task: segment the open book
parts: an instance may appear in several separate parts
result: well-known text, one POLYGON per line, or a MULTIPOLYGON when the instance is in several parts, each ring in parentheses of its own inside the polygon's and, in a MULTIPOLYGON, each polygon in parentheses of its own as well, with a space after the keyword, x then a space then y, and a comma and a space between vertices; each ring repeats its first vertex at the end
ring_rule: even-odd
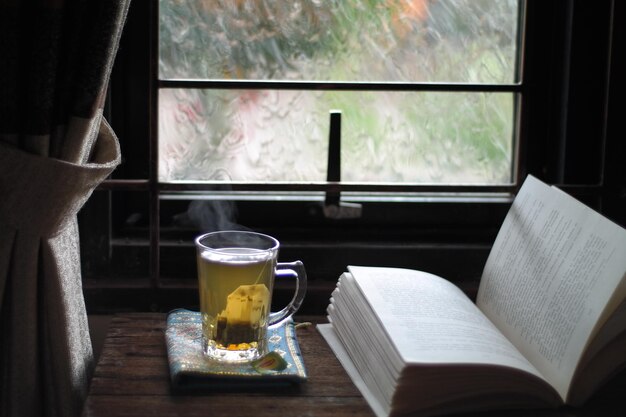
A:
POLYGON ((626 365, 626 231, 558 189, 529 176, 523 185, 503 223, 485 265, 475 305, 459 288, 444 279, 428 273, 405 269, 351 266, 340 278, 328 308, 329 324, 319 326, 320 331, 377 415, 433 415, 466 411, 538 407, 555 407, 563 404, 580 405, 605 381, 626 365))

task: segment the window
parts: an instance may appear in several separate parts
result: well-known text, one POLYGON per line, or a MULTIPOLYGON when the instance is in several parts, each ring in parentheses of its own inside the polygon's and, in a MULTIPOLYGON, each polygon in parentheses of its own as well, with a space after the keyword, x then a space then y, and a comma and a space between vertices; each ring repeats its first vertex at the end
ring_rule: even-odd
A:
POLYGON ((336 279, 348 264, 372 264, 418 268, 445 276, 472 293, 493 240, 517 187, 527 172, 563 186, 596 208, 610 211, 622 203, 607 204, 607 189, 619 174, 617 161, 604 151, 616 147, 607 125, 611 43, 615 10, 613 1, 591 6, 581 1, 467 1, 257 2, 133 2, 111 80, 108 116, 122 144, 123 163, 98 190, 80 215, 85 291, 90 311, 118 309, 163 309, 193 305, 197 297, 193 237, 207 229, 244 227, 274 235, 282 242, 281 259, 303 259, 311 285, 302 311, 322 313, 336 279), (329 148, 331 110, 341 110, 340 159, 329 148), (360 206, 360 213, 348 210, 344 219, 327 215, 324 205, 338 200, 360 206), (231 38, 222 29, 228 25, 242 32, 231 38), (328 177, 328 161, 341 167, 328 177), (175 39, 175 48, 158 40, 175 39), (262 71, 249 63, 262 61, 262 71), (593 59, 598 65, 585 65, 585 59, 593 59), (263 3, 265 10, 248 8, 263 3))
POLYGON ((159 120, 158 139, 159 182, 189 181, 240 182, 319 182, 326 181, 330 109, 338 109, 342 113, 341 136, 342 183, 423 184, 513 184, 514 146, 514 119, 519 90, 519 24, 524 12, 517 0, 440 0, 330 1, 262 2, 253 0, 238 2, 159 2, 159 120))

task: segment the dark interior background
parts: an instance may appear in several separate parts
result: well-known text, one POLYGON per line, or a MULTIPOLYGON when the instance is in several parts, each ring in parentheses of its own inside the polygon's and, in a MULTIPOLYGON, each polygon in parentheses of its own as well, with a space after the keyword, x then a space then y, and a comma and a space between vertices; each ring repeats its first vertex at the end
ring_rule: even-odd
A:
MULTIPOLYGON (((626 156, 622 123, 625 115, 618 102, 623 97, 624 51, 624 3, 619 1, 529 0, 527 6, 528 25, 523 65, 524 95, 520 123, 520 176, 530 173, 550 184, 555 184, 624 227, 626 223, 626 156)), ((190 200, 160 200, 157 207, 153 196, 159 185, 155 183, 150 148, 155 126, 154 69, 150 56, 155 47, 154 30, 150 16, 155 10, 155 1, 134 1, 131 8, 112 75, 106 114, 121 142, 123 162, 110 179, 97 190, 79 215, 85 298, 89 314, 108 314, 119 311, 165 311, 178 307, 197 308, 195 257, 192 239, 200 231, 183 222, 190 200), (157 209, 160 246, 157 251, 150 248, 155 221, 149 213, 157 209), (150 260, 158 257, 158 274, 150 260)), ((278 205, 270 201, 204 202, 208 205, 225 205, 235 210, 237 224, 278 237, 282 244, 281 260, 302 259, 309 274, 309 291, 301 312, 305 314, 323 314, 337 278, 349 264, 409 267, 436 273, 460 285, 471 297, 475 294, 486 257, 511 200, 505 195, 481 195, 471 199, 434 198, 401 202, 375 201, 364 204, 362 218, 344 221, 323 218, 318 201, 289 202, 278 205)), ((274 301, 283 304, 292 296, 289 284, 279 284, 274 301)))

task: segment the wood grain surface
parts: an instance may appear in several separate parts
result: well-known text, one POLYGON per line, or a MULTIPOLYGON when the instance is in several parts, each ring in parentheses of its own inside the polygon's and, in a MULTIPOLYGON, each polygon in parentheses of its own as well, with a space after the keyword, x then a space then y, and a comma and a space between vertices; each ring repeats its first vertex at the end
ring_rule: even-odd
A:
MULTIPOLYGON (((297 334, 309 378, 306 383, 285 387, 257 390, 183 394, 175 393, 170 390, 170 380, 165 341, 165 315, 152 313, 135 313, 115 316, 112 320, 90 388, 90 393, 83 413, 84 417, 149 416, 258 416, 374 416, 370 409, 314 326, 298 328, 297 334)), ((300 317, 298 321, 311 320, 318 322, 322 318, 300 317)))

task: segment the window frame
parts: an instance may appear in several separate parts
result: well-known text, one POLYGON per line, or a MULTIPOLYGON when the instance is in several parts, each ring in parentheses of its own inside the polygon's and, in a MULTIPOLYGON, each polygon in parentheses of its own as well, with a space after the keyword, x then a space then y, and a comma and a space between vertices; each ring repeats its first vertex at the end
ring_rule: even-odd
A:
MULTIPOLYGON (((616 48, 614 18, 623 19, 623 7, 610 0, 594 8, 579 0, 543 3, 539 0, 527 0, 522 15, 525 22, 518 31, 525 41, 520 47, 524 54, 518 83, 492 89, 518 92, 519 115, 516 148, 519 163, 513 167, 513 184, 498 186, 451 186, 378 184, 374 186, 328 182, 308 184, 260 184, 232 183, 229 193, 213 192, 213 199, 236 199, 259 230, 280 237, 285 257, 305 258, 312 280, 303 311, 319 313, 326 307, 329 293, 347 261, 360 261, 393 266, 415 267, 439 273, 458 284, 471 295, 475 292, 484 261, 501 222, 523 178, 529 173, 559 186, 596 209, 618 218, 623 200, 615 197, 615 190, 622 186, 618 158, 609 156, 608 150, 624 150, 607 126, 611 83, 615 73, 610 71, 616 64, 611 59, 611 48, 616 48), (341 221, 305 215, 320 205, 327 191, 341 192, 346 201, 361 202, 371 215, 368 219, 341 221), (598 105, 594 117, 587 120, 571 116, 583 106, 572 101, 572 97, 587 99, 598 105), (593 40, 607 47, 595 49, 580 38, 589 32, 581 28, 584 17, 593 17, 593 28, 601 28, 593 40), (591 51, 602 61, 598 68, 584 67, 580 56, 591 51), (273 207, 285 207, 277 216, 283 223, 267 218, 273 207), (586 143, 584 134, 599 133, 600 143, 586 143), (594 79, 592 88, 581 86, 577 78, 594 79), (587 162, 581 173, 580 162, 587 162), (595 157, 589 164, 588 155, 595 157)), ((158 79, 158 65, 149 57, 158 51, 157 0, 133 3, 112 76, 106 115, 120 138, 124 162, 112 177, 99 186, 91 208, 82 213, 81 235, 97 230, 106 237, 104 243, 83 249, 84 256, 90 259, 103 252, 109 254, 86 274, 85 291, 91 310, 133 309, 166 310, 173 306, 186 305, 196 297, 193 277, 181 280, 163 273, 168 257, 178 260, 178 251, 192 252, 188 233, 177 234, 164 229, 162 219, 170 202, 180 198, 196 197, 222 184, 158 183, 158 88, 177 88, 188 81, 158 79), (136 196, 147 213, 140 257, 148 276, 135 280, 111 280, 97 269, 116 262, 116 228, 121 227, 111 200, 119 193, 136 196), (109 221, 102 224, 101 215, 109 216, 109 221)), ((408 87, 379 83, 366 83, 367 87, 387 89, 483 91, 492 88, 482 85, 447 85, 414 83, 408 87)), ((291 88, 281 82, 242 82, 250 87, 291 88)), ((225 88, 241 88, 240 83, 221 81, 210 84, 225 88)), ((350 90, 364 87, 355 83, 339 83, 336 88, 350 90)), ((312 88, 325 87, 322 83, 310 83, 312 88)), ((191 81, 196 85, 207 86, 206 81, 191 81)))

